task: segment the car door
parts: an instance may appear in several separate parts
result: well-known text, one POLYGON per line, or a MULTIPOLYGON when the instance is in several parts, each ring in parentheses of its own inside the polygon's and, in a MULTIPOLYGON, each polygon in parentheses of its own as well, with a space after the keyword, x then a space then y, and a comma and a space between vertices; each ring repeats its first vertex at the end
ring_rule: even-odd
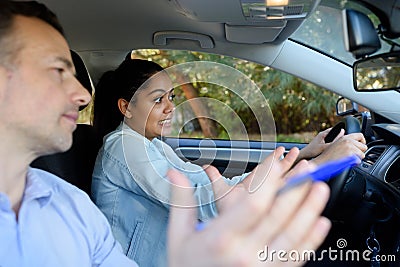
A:
POLYGON ((191 162, 202 166, 205 165, 211 165, 215 167, 226 177, 231 177, 242 174, 246 172, 250 172, 256 165, 271 153, 272 153, 277 146, 284 146, 287 153, 294 146, 302 148, 307 144, 301 143, 277 142, 246 141, 236 140, 204 139, 192 138, 179 138, 167 137, 163 140, 172 147, 177 154, 182 160, 191 162))

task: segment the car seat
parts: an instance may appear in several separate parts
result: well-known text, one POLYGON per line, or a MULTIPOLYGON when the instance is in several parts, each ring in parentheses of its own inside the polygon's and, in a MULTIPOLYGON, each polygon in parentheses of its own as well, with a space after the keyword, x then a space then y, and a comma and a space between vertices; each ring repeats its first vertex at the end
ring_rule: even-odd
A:
MULTIPOLYGON (((95 160, 99 147, 99 142, 95 135, 92 125, 84 124, 78 124, 76 129, 73 133, 73 142, 71 148, 65 152, 40 157, 30 164, 33 167, 45 170, 58 176, 83 190, 90 196, 92 175, 95 160)), ((86 89, 91 93, 93 88, 89 74, 83 61, 77 53, 71 50, 71 54, 77 75, 77 78, 86 89)))

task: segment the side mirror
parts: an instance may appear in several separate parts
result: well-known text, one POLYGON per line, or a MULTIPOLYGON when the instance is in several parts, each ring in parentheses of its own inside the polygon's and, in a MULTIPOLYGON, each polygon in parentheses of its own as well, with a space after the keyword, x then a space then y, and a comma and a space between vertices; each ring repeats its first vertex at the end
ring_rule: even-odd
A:
POLYGON ((357 61, 353 64, 353 77, 354 89, 357 91, 380 91, 393 90, 400 89, 400 51, 394 51, 396 52, 391 52, 374 56, 364 59, 357 61))
POLYGON ((340 97, 337 102, 336 105, 336 111, 338 116, 343 116, 351 114, 357 114, 358 112, 358 104, 350 100, 343 97, 340 97))
POLYGON ((373 24, 367 15, 357 11, 349 9, 345 9, 343 12, 343 16, 344 38, 346 49, 347 51, 351 52, 356 59, 364 57, 372 54, 381 48, 380 40, 376 30, 373 24))

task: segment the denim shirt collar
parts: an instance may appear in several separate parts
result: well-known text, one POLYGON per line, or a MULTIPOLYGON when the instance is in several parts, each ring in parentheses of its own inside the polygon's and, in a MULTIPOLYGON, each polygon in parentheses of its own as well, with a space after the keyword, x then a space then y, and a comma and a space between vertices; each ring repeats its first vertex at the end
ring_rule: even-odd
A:
POLYGON ((127 124, 123 121, 122 121, 120 125, 116 128, 117 129, 105 137, 106 139, 112 136, 119 135, 130 135, 144 140, 144 144, 147 146, 151 146, 154 140, 159 140, 156 138, 154 138, 153 141, 148 140, 148 139, 139 133, 134 130, 127 124))

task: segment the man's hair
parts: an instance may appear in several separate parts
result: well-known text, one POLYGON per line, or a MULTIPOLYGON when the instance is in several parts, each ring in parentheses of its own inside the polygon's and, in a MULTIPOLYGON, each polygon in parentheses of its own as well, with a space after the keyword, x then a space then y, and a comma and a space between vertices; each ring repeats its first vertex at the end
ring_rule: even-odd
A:
POLYGON ((0 0, 0 64, 6 63, 10 63, 10 61, 15 55, 17 50, 14 45, 12 41, 16 41, 9 36, 13 34, 12 33, 13 24, 15 16, 19 15, 29 17, 34 17, 40 19, 55 28, 58 32, 64 36, 64 31, 55 14, 44 5, 35 1, 20 1, 0 0))

